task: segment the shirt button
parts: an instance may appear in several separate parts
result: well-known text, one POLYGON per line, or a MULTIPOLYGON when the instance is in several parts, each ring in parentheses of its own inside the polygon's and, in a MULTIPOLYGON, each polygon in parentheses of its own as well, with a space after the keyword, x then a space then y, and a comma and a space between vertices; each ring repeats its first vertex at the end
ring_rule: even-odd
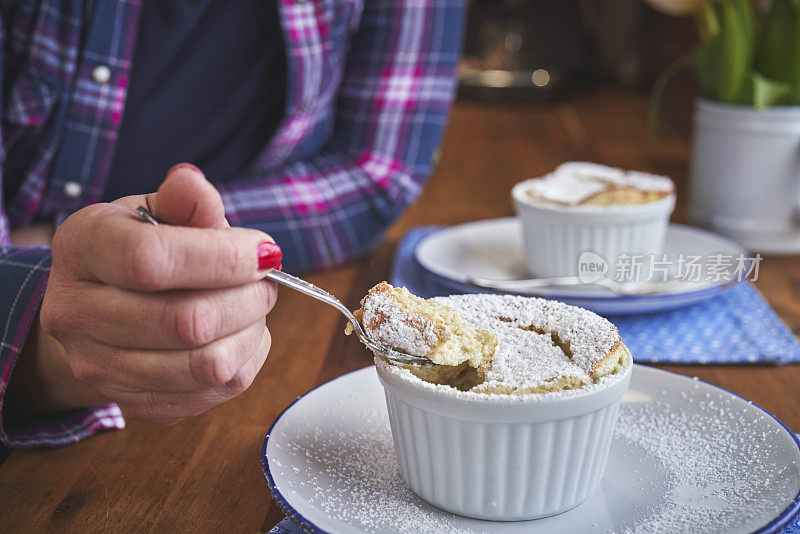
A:
POLYGON ((67 181, 63 186, 62 191, 63 195, 68 198, 74 199, 79 197, 82 193, 82 186, 78 182, 72 181, 67 181))
POLYGON ((93 80, 98 84, 103 85, 108 83, 111 77, 111 72, 109 67, 105 65, 100 65, 95 67, 92 71, 91 75, 93 80))
POLYGON ((304 113, 310 110, 310 104, 306 102, 303 102, 299 107, 300 112, 304 113))

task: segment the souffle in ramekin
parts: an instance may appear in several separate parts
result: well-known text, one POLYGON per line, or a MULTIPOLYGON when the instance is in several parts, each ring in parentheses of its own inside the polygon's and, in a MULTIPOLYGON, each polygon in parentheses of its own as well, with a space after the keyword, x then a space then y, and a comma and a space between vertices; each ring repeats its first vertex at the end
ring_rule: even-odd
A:
POLYGON ((424 300, 384 282, 371 289, 356 314, 370 337, 377 342, 440 363, 435 366, 395 365, 376 355, 375 362, 385 393, 400 474, 413 491, 435 506, 461 515, 490 520, 523 520, 553 515, 579 505, 598 486, 603 474, 621 399, 630 381, 633 360, 613 324, 590 311, 553 301, 507 295, 461 295, 424 300))
POLYGON ((675 190, 673 182, 667 177, 617 169, 593 163, 572 162, 563 164, 550 174, 518 183, 512 191, 516 212, 523 225, 526 264, 531 275, 538 277, 570 276, 578 274, 579 258, 583 252, 593 252, 613 266, 621 255, 649 255, 662 253, 669 219, 675 205, 675 190))

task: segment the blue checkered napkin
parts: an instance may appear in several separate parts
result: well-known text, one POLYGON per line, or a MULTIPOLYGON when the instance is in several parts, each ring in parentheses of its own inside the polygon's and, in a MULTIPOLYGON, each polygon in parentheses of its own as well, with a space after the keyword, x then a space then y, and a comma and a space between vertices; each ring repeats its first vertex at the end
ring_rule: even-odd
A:
MULTIPOLYGON (((782 364, 800 361, 800 343, 750 282, 740 284, 719 295, 691 306, 662 313, 633 316, 610 317, 637 361, 668 363, 761 363, 782 364)), ((454 291, 431 278, 418 264, 414 255, 415 247, 425 237, 438 229, 435 227, 421 227, 409 231, 398 246, 391 276, 391 284, 405 286, 414 293, 425 298, 450 294, 454 291)))
POLYGON ((787 526, 783 532, 783 534, 800 534, 800 516, 798 516, 787 526))
POLYGON ((765 363, 783 364, 800 361, 800 343, 752 284, 747 281, 709 300, 684 308, 650 316, 629 316, 612 318, 625 342, 638 361, 681 363, 765 363))
POLYGON ((784 529, 783 534, 800 534, 800 514, 784 529))

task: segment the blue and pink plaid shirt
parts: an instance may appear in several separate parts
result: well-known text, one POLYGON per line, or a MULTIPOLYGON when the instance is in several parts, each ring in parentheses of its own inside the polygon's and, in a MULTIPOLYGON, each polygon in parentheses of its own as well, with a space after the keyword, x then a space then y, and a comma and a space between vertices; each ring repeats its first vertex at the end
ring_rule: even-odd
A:
MULTIPOLYGON (((463 0, 278 0, 287 60, 287 98, 284 118, 270 142, 239 179, 219 185, 230 223, 268 231, 281 244, 291 270, 306 270, 338 263, 370 249, 419 193, 429 172, 453 96, 462 25, 463 0)), ((2 415, 3 396, 46 287, 50 262, 49 247, 21 247, 10 244, 10 230, 41 221, 59 223, 71 213, 100 199, 105 189, 126 98, 142 0, 29 0, 0 2, 0 73, 3 90, 0 154, 3 175, 13 168, 22 181, 11 197, 0 199, 0 442, 11 447, 56 446, 80 440, 100 430, 124 427, 122 415, 115 405, 72 412, 46 420, 13 422, 2 415)))

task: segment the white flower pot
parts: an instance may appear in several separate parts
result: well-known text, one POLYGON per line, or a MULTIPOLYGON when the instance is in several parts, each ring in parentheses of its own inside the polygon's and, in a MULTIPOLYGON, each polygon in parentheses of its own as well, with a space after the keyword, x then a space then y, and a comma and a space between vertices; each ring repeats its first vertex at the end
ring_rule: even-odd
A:
POLYGON ((776 107, 758 111, 751 107, 725 104, 699 99, 696 106, 693 154, 690 171, 690 192, 688 214, 693 223, 708 227, 739 242, 751 251, 769 253, 787 253, 800 252, 800 107, 776 107))

